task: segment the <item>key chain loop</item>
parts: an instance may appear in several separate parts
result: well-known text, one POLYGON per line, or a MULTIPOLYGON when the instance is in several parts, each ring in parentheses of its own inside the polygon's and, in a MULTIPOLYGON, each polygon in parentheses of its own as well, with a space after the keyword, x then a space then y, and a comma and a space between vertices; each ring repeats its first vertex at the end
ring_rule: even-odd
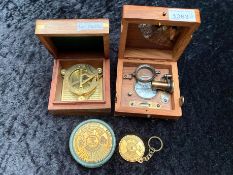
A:
POLYGON ((148 145, 149 149, 148 153, 145 157, 141 157, 138 161, 139 163, 143 163, 145 161, 149 161, 152 156, 153 156, 155 152, 159 152, 163 147, 163 143, 161 139, 160 138, 156 136, 152 136, 148 141, 148 145), (150 143, 152 139, 156 139, 160 141, 160 148, 158 149, 156 149, 150 145, 150 143))
POLYGON ((158 152, 163 148, 163 144, 162 140, 158 137, 156 136, 152 136, 148 141, 149 150, 150 149, 154 151, 154 152, 158 152), (157 139, 160 143, 160 148, 158 149, 155 148, 150 145, 150 143, 152 139, 157 139))

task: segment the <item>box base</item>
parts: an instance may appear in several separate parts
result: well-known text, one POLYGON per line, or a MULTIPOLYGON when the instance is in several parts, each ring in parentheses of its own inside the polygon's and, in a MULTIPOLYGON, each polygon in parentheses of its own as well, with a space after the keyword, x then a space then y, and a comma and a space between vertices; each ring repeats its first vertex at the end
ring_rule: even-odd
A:
POLYGON ((118 70, 117 85, 116 89, 117 89, 115 108, 115 115, 128 116, 151 117, 155 118, 174 119, 178 119, 182 114, 181 107, 179 103, 180 94, 179 85, 177 65, 177 62, 163 61, 142 60, 144 61, 134 58, 126 58, 124 59, 119 59, 118 66, 118 70), (138 96, 134 88, 136 82, 134 78, 132 80, 124 79, 123 78, 124 75, 132 73, 140 64, 149 64, 161 72, 159 76, 156 77, 156 81, 159 81, 163 74, 167 74, 168 73, 172 75, 174 83, 174 89, 173 93, 169 94, 169 102, 165 104, 161 103, 161 97, 162 91, 157 91, 156 96, 151 99, 146 100, 138 96), (159 104, 159 109, 154 105, 151 104, 159 104), (145 104, 150 104, 150 107, 143 105, 145 104), (132 94, 128 95, 130 91, 132 94), (144 104, 141 106, 138 104, 144 104))
POLYGON ((94 115, 102 113, 108 113, 111 111, 110 88, 110 63, 109 59, 102 58, 96 57, 98 58, 92 58, 88 59, 88 57, 84 59, 78 59, 74 57, 74 59, 56 59, 54 62, 53 74, 52 79, 48 108, 49 112, 55 115, 94 115), (61 69, 68 68, 76 64, 89 64, 93 66, 94 67, 102 67, 103 69, 103 78, 102 76, 103 82, 103 100, 93 100, 73 101, 66 101, 62 100, 63 80, 62 76, 61 75, 61 69))

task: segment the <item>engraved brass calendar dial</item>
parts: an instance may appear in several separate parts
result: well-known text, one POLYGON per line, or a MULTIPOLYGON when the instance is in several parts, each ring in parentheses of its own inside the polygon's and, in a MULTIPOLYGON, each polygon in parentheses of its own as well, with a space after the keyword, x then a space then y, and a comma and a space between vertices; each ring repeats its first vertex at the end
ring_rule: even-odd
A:
POLYGON ((107 162, 112 156, 114 152, 116 144, 116 140, 115 135, 112 129, 108 124, 101 120, 95 119, 90 119, 85 121, 84 121, 77 125, 72 132, 69 142, 69 148, 72 156, 77 162, 78 163, 85 167, 92 168, 96 168, 101 166, 107 162))
POLYGON ((113 146, 112 143, 113 138, 110 132, 107 127, 100 123, 94 122, 90 122, 80 127, 79 129, 74 136, 73 145, 74 150, 75 152, 79 157, 82 161, 90 163, 97 163, 101 161, 106 158, 109 154, 113 146))
POLYGON ((143 142, 138 136, 134 135, 126 135, 126 136, 122 138, 119 144, 119 152, 123 159, 130 162, 135 162, 139 160, 139 159, 143 157, 145 150, 145 146, 143 142))

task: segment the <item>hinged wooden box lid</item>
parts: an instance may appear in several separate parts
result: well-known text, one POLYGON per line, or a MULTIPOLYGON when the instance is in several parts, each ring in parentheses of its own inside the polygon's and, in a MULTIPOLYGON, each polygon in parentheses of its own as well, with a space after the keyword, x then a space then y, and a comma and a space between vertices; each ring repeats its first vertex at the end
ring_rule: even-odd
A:
POLYGON ((109 20, 107 19, 59 19, 55 20, 36 20, 36 28, 35 33, 41 41, 49 51, 54 57, 56 59, 61 57, 66 58, 67 53, 72 54, 80 55, 84 54, 95 55, 99 55, 108 58, 109 50, 109 20))
POLYGON ((154 7, 142 6, 124 5, 123 9, 120 40, 117 71, 116 93, 115 108, 115 114, 123 116, 127 115, 136 116, 153 117, 169 119, 177 119, 182 116, 182 111, 181 107, 184 99, 180 94, 177 61, 190 41, 192 37, 193 32, 197 29, 200 24, 200 13, 198 9, 182 9, 176 8, 154 7), (146 77, 151 77, 147 79, 146 77))
POLYGON ((172 61, 177 61, 190 41, 192 37, 192 33, 197 29, 200 24, 200 13, 198 9, 182 9, 176 8, 154 7, 142 6, 124 5, 123 10, 121 32, 121 36, 119 58, 129 57, 140 58, 163 60, 172 61))

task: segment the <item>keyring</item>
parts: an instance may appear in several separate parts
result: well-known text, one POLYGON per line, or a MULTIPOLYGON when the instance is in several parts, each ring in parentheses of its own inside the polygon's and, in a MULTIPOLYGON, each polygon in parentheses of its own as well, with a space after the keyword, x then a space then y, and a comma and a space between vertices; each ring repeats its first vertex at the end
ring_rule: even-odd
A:
POLYGON ((149 148, 152 148, 154 152, 158 152, 159 151, 163 148, 163 144, 162 140, 158 137, 157 136, 153 136, 148 140, 148 144, 149 148), (153 139, 156 139, 160 141, 160 145, 161 145, 159 149, 156 149, 150 145, 150 141, 153 139))
POLYGON ((156 152, 160 151, 163 147, 163 143, 161 139, 160 138, 156 136, 152 136, 148 141, 148 145, 149 149, 147 155, 144 155, 145 150, 145 146, 142 140, 138 136, 132 135, 126 135, 126 136, 122 138, 119 144, 119 152, 123 159, 127 160, 125 161, 133 162, 144 163, 142 162, 148 161, 152 158, 155 153, 156 152), (155 148, 150 146, 150 141, 153 139, 157 139, 160 141, 161 145, 159 149, 155 149, 155 148))
POLYGON ((135 71, 134 74, 135 77, 137 81, 144 82, 150 82, 154 79, 156 75, 160 73, 160 71, 156 71, 155 68, 150 65, 146 64, 145 64, 138 66, 135 71), (142 77, 138 75, 140 70, 144 70, 143 69, 149 70, 151 73, 152 74, 151 77, 150 77, 146 79, 144 78, 146 77, 142 77))

